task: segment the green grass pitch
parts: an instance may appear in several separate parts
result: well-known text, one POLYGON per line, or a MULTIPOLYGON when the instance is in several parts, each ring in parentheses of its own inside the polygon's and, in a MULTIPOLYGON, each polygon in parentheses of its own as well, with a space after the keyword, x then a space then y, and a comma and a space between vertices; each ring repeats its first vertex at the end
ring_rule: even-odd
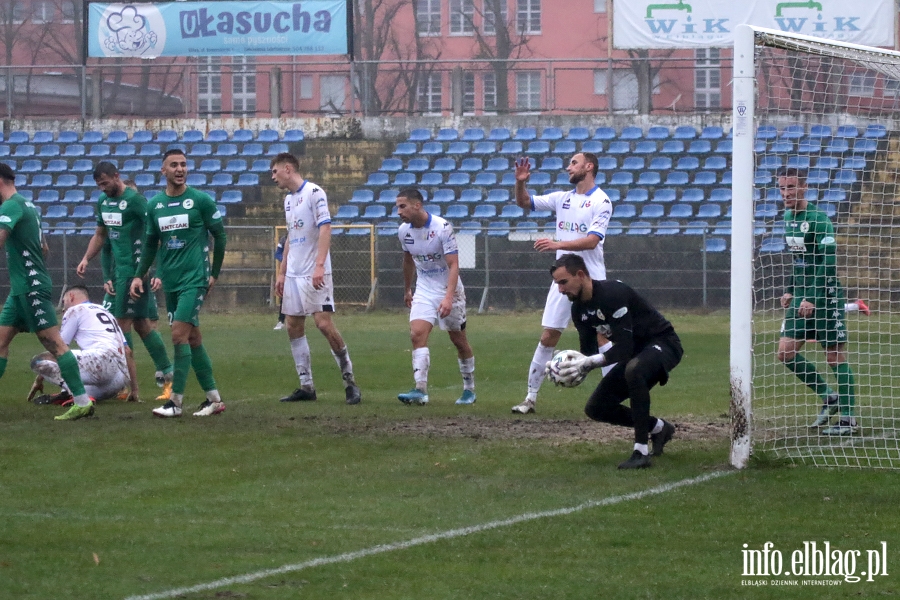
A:
MULTIPOLYGON (((96 418, 73 422, 53 422, 62 409, 27 404, 29 358, 40 349, 34 335, 16 338, 0 391, 0 598, 67 599, 166 597, 190 598, 519 599, 542 598, 873 598, 900 595, 900 521, 897 517, 897 473, 889 471, 824 469, 756 459, 748 470, 669 489, 683 481, 728 471, 728 323, 725 315, 669 314, 687 350, 669 385, 653 390, 653 413, 677 422, 680 432, 649 471, 623 473, 614 467, 631 452, 630 432, 589 422, 581 410, 596 375, 572 391, 544 385, 535 416, 512 415, 509 408, 523 399, 526 371, 540 331, 538 313, 470 316, 468 332, 476 355, 477 404, 455 407, 462 386, 453 349, 444 331, 433 331, 429 406, 403 406, 395 396, 413 385, 405 313, 340 313, 334 318, 349 346, 364 399, 360 406, 345 406, 337 368, 320 333, 308 330, 319 400, 313 403, 278 403, 297 383, 285 333, 272 331, 273 315, 203 315, 202 330, 227 411, 205 420, 188 416, 203 397, 191 374, 183 419, 152 419, 156 391, 146 350, 136 348, 144 404, 101 403, 96 418), (866 570, 866 552, 886 542, 888 575, 852 583, 840 577, 800 577, 841 582, 831 586, 777 586, 784 577, 745 577, 742 550, 772 542, 789 568, 791 552, 812 541, 862 553, 855 571, 866 570), (522 515, 575 507, 608 498, 607 504, 485 528, 522 515), (192 591, 173 591, 242 575, 248 578, 192 591), (414 544, 409 541, 469 527, 457 535, 414 544), (260 575, 268 570, 305 563, 307 567, 260 575)), ((560 349, 578 345, 572 329, 565 333, 560 349)))

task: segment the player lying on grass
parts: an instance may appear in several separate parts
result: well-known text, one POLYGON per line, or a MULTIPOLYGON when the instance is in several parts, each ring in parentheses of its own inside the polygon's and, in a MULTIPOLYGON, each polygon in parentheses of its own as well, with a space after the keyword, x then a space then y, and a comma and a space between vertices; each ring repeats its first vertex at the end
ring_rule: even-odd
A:
POLYGON ((592 280, 583 259, 576 254, 565 254, 556 260, 550 271, 558 290, 573 303, 571 316, 579 335, 582 356, 573 360, 559 370, 562 378, 574 382, 584 378, 589 371, 610 364, 616 364, 603 378, 587 401, 585 412, 592 420, 634 428, 634 450, 629 459, 619 465, 619 469, 637 469, 651 466, 648 440, 653 442, 652 454, 657 457, 663 453, 663 447, 674 436, 675 426, 650 414, 650 389, 657 384, 665 385, 672 369, 679 364, 684 351, 671 323, 630 287, 620 281, 592 280), (630 408, 621 404, 630 398, 630 408), (609 340, 601 346, 598 340, 609 340))
MULTIPOLYGON (((81 378, 88 396, 94 400, 104 400, 115 396, 137 378, 133 361, 127 359, 125 339, 116 319, 101 306, 90 302, 87 289, 81 286, 73 286, 66 291, 63 298, 64 313, 60 333, 63 341, 68 345, 74 341, 79 348, 72 351, 77 361, 81 378)), ((30 368, 38 375, 28 395, 28 401, 32 400, 37 392, 43 391, 43 384, 45 380, 63 388, 59 394, 41 396, 34 400, 38 404, 68 404, 73 398, 61 376, 59 364, 50 352, 44 352, 33 357, 30 368)), ((132 388, 132 393, 128 398, 135 402, 140 400, 132 388)))

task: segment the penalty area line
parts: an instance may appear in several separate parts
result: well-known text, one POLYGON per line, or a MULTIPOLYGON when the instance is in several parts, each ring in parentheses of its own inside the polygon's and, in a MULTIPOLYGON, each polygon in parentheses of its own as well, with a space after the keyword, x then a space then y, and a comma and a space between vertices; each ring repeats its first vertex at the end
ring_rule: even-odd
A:
POLYGON ((585 502, 575 506, 538 512, 526 513, 506 519, 431 534, 403 541, 379 545, 356 551, 313 559, 307 561, 259 571, 243 575, 224 578, 206 583, 143 595, 130 596, 124 600, 161 600, 178 597, 186 594, 212 590, 236 584, 247 584, 267 577, 300 571, 316 567, 340 563, 344 563, 379 554, 402 550, 442 540, 453 539, 530 521, 567 515, 597 507, 608 506, 661 494, 681 488, 698 484, 725 476, 737 471, 717 471, 710 473, 630 493, 585 502))

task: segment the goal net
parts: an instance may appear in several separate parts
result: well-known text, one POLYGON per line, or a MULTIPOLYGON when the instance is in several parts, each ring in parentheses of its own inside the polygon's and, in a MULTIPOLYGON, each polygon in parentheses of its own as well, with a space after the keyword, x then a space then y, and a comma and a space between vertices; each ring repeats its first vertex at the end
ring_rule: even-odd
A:
MULTIPOLYGON (((732 413, 732 464, 743 468, 753 451, 814 465, 900 468, 900 318, 897 314, 900 286, 900 53, 741 25, 737 31, 734 68, 731 365, 732 413), (813 300, 819 328, 840 331, 842 319, 846 334, 845 353, 827 352, 811 332, 792 319, 784 337, 807 339, 796 358, 778 348, 787 312, 780 301, 800 271, 817 268, 828 277, 827 240, 815 234, 824 226, 809 207, 787 223, 778 173, 786 174, 799 176, 797 191, 832 223, 836 245, 833 263, 838 284, 826 283, 820 297, 813 300), (863 299, 871 314, 854 303, 856 297, 863 299)), ((825 345, 835 349, 833 335, 825 345)))

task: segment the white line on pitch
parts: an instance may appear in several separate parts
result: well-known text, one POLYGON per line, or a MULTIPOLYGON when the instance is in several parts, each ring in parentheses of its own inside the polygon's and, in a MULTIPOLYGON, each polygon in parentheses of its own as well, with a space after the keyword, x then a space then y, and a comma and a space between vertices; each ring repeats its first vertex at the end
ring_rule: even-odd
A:
POLYGON ((365 557, 409 548, 437 541, 456 538, 534 520, 567 515, 595 507, 607 506, 669 492, 676 489, 701 483, 730 474, 737 471, 717 471, 696 477, 682 480, 635 492, 586 502, 572 507, 523 514, 507 519, 442 532, 423 536, 404 541, 380 545, 348 553, 318 558, 303 562, 255 572, 243 575, 220 579, 207 583, 139 596, 130 596, 125 600, 162 600, 187 594, 211 590, 237 584, 246 584, 264 578, 326 565, 349 562, 365 557))

